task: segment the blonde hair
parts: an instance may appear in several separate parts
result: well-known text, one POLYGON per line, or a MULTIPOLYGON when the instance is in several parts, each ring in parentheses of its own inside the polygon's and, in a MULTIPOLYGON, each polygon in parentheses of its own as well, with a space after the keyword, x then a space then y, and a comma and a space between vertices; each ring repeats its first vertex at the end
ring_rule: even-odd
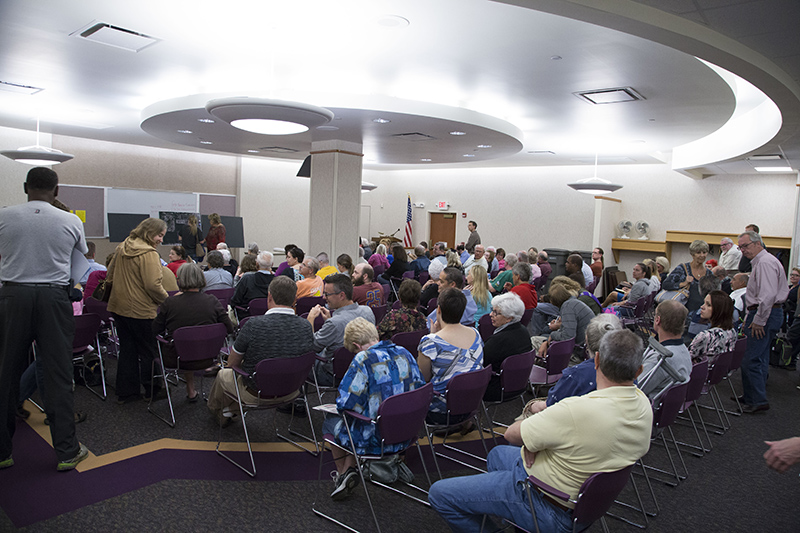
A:
POLYGON ((447 267, 454 267, 462 270, 462 264, 460 258, 455 252, 449 251, 447 253, 447 267))
POLYGON ((482 265, 475 265, 470 268, 470 273, 472 277, 472 289, 471 293, 476 303, 481 307, 485 307, 491 300, 491 295, 489 287, 487 271, 482 265))
MULTIPOLYGON (((552 283, 548 290, 549 299, 551 304, 559 308, 569 299, 578 295, 579 291, 572 289, 565 283, 552 283)), ((577 282, 570 280, 577 285, 577 282)))
POLYGON ((193 214, 188 217, 187 221, 187 225, 189 226, 190 233, 194 236, 198 235, 197 234, 198 229, 197 222, 198 224, 197 217, 193 214))
POLYGON ((548 295, 552 289, 553 285, 561 285, 565 286, 568 291, 573 292, 577 295, 582 292, 582 288, 580 284, 576 281, 567 276, 559 275, 554 278, 550 283, 550 289, 548 289, 548 295))
POLYGON ((377 330, 374 324, 362 317, 358 317, 347 323, 344 334, 344 347, 351 352, 356 353, 360 350, 355 344, 363 345, 372 342, 377 342, 379 338, 377 330))
POLYGON ((146 242, 151 246, 155 247, 155 242, 154 238, 160 234, 166 231, 167 226, 165 221, 155 218, 148 218, 140 222, 138 226, 130 232, 129 237, 134 238, 138 238, 146 242))
POLYGON ((213 213, 209 215, 209 222, 213 225, 217 225, 221 224, 221 220, 220 215, 216 213, 213 213))

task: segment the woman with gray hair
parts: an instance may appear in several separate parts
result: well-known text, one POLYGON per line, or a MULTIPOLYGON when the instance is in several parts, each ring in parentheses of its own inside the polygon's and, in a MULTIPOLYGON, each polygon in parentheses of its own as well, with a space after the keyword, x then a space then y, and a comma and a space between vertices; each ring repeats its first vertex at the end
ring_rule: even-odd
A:
POLYGON ((438 283, 441 272, 446 268, 446 264, 444 262, 432 260, 428 268, 429 278, 422 288, 422 291, 420 297, 420 305, 427 306, 432 298, 437 297, 439 285, 438 283))
MULTIPOLYGON (((202 269, 195 263, 185 263, 177 271, 177 281, 180 292, 166 299, 160 307, 153 324, 153 331, 156 335, 165 333, 169 336, 181 327, 223 323, 229 334, 233 332, 233 326, 227 312, 215 296, 199 292, 207 285, 202 269)), ((184 371, 188 401, 192 403, 197 401, 199 394, 194 387, 194 371, 204 370, 215 363, 210 360, 194 361, 188 364, 181 363, 180 369, 184 371)), ((177 355, 172 346, 162 352, 165 366, 173 368, 178 364, 177 355)))
POLYGON ((208 270, 203 273, 206 281, 206 285, 205 290, 211 290, 233 288, 233 277, 228 271, 224 270, 224 257, 220 250, 209 251, 207 255, 208 270))
POLYGON ((688 293, 688 298, 685 304, 690 313, 699 309, 703 302, 704 296, 700 291, 699 281, 706 276, 713 276, 712 272, 705 264, 709 248, 708 244, 701 240, 694 240, 688 248, 693 260, 689 263, 679 264, 667 277, 662 284, 662 289, 669 291, 683 291, 688 293))
POLYGON ((599 355, 601 340, 609 332, 623 329, 620 321, 615 315, 604 313, 594 317, 587 326, 585 335, 587 351, 590 357, 580 364, 565 369, 560 379, 550 390, 546 401, 532 401, 526 407, 522 415, 526 417, 539 412, 565 398, 573 396, 580 396, 596 390, 595 356, 599 355))
MULTIPOLYGON (((514 293, 508 293, 495 297, 491 302, 492 310, 490 314, 492 324, 496 329, 490 338, 486 340, 484 347, 484 366, 491 366, 495 374, 499 373, 503 362, 507 357, 527 352, 532 350, 531 339, 526 327, 520 322, 525 310, 524 304, 519 296, 514 293)), ((483 398, 488 401, 497 401, 501 399, 500 377, 493 374, 483 398)))

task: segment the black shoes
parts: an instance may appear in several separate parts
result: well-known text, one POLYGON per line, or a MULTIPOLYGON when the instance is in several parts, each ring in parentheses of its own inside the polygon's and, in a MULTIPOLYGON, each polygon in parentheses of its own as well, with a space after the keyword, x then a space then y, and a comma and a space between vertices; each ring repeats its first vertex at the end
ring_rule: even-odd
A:
POLYGON ((335 486, 330 496, 335 501, 339 501, 344 499, 349 496, 360 481, 359 474, 355 467, 351 467, 341 475, 336 472, 332 472, 335 486))
POLYGON ((276 410, 281 413, 288 414, 293 414, 293 416, 302 418, 306 417, 306 411, 304 402, 301 400, 295 400, 293 404, 288 404, 277 407, 276 410))
POLYGON ((742 408, 743 413, 752 414, 763 411, 766 411, 770 409, 770 405, 768 404, 763 404, 755 406, 751 405, 743 405, 742 408))

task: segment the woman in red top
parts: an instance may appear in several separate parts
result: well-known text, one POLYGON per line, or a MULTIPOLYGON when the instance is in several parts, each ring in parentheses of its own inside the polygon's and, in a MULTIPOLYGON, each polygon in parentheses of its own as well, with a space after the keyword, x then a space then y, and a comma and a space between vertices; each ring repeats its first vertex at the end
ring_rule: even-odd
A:
POLYGON ((179 267, 187 262, 187 258, 186 251, 184 247, 180 245, 176 245, 171 248, 168 256, 170 261, 167 266, 173 273, 177 278, 177 271, 179 267))
POLYGON ((210 227, 206 236, 205 242, 207 250, 210 251, 216 250, 218 244, 226 242, 226 232, 225 227, 221 222, 220 216, 216 213, 212 213, 209 217, 210 227))

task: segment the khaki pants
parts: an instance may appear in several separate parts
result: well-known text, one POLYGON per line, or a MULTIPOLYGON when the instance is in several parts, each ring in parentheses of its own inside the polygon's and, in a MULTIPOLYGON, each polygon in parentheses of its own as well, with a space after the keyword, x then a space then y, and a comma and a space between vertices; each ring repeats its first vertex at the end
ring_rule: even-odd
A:
MULTIPOLYGON (((220 416, 225 408, 234 409, 236 402, 224 393, 227 392, 235 396, 237 387, 239 391, 239 396, 244 404, 255 404, 259 403, 259 398, 250 393, 247 389, 243 377, 232 370, 232 369, 226 368, 220 370, 216 377, 209 394, 207 406, 216 416, 220 416)), ((266 400, 260 399, 260 405, 268 405, 287 402, 292 400, 299 395, 299 390, 288 395, 278 398, 266 400)))

